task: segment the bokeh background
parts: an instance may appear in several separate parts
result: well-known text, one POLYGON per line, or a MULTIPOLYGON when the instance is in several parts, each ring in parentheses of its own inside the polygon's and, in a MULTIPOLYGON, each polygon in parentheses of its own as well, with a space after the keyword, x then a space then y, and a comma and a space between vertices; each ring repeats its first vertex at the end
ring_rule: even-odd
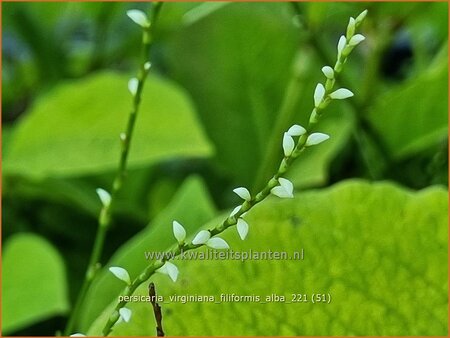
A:
MULTIPOLYGON (((329 141, 304 153, 287 176, 294 182, 298 197, 291 202, 271 199, 249 214, 250 238, 241 244, 233 230, 225 236, 235 249, 306 250, 305 262, 179 262, 181 282, 174 284, 163 276, 154 279, 161 294, 265 294, 332 293, 332 304, 292 304, 162 304, 168 335, 447 335, 448 100, 448 3, 287 3, 164 3, 156 26, 150 58, 152 66, 132 146, 129 174, 114 210, 114 220, 101 262, 124 266, 135 276, 146 266, 143 250, 163 250, 172 245, 171 223, 174 218, 186 225, 189 235, 234 207, 240 201, 231 189, 244 185, 255 193, 275 171, 282 155, 281 135, 293 122, 305 125, 312 107, 314 86, 324 78, 320 67, 334 64, 338 37, 344 32, 350 16, 355 16, 366 8, 370 11, 360 31, 367 38, 350 56, 338 85, 353 90, 354 98, 331 104, 317 130, 332 135, 329 141)), ((81 284, 95 234, 100 205, 95 188, 110 189, 118 161, 120 145, 118 135, 123 130, 132 101, 126 86, 139 64, 141 29, 126 16, 127 9, 149 10, 151 3, 59 3, 2 3, 2 331, 8 335, 53 335, 63 328, 81 284)), ((120 292, 121 284, 102 270, 93 286, 76 326, 79 332, 98 334, 111 303, 120 292)), ((117 329, 114 334, 155 335, 150 304, 133 304, 134 321, 117 329)))

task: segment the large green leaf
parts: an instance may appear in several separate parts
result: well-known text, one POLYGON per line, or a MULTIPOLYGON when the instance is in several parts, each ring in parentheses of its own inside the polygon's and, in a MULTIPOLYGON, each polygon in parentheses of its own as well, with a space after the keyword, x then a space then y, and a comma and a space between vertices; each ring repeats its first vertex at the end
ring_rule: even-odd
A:
POLYGON ((387 148, 395 158, 402 158, 413 155, 441 141, 448 136, 448 57, 446 51, 435 65, 420 76, 412 79, 405 84, 393 88, 378 97, 376 102, 369 112, 369 118, 387 148))
MULTIPOLYGON (((173 283, 165 275, 157 275, 152 278, 160 295, 166 297, 162 305, 166 334, 171 335, 343 335, 443 335, 448 332, 448 270, 447 265, 448 229, 448 191, 436 186, 419 192, 411 192, 390 183, 367 183, 363 181, 348 181, 325 190, 306 192, 289 201, 276 199, 264 202, 248 215, 250 230, 248 240, 241 242, 233 228, 223 235, 234 251, 286 252, 291 256, 304 249, 304 260, 214 260, 174 261, 180 270, 179 282, 173 283), (226 302, 219 304, 204 302, 170 302, 169 295, 213 295, 219 299, 221 293, 252 296, 284 295, 287 302, 226 302), (318 293, 331 294, 330 304, 311 303, 311 296, 318 293), (307 294, 308 302, 291 302, 293 294, 307 294)), ((134 312, 131 322, 117 325, 114 335, 155 335, 155 327, 151 305, 146 302, 136 302, 126 305, 134 312)), ((110 312, 106 311, 90 329, 91 334, 98 333, 110 312)), ((147 284, 137 290, 142 295, 147 294, 147 284)))
MULTIPOLYGON (((100 73, 85 79, 62 85, 41 99, 21 122, 16 131, 9 149, 4 168, 7 173, 18 173, 31 176, 60 176, 79 175, 112 169, 117 167, 120 150, 119 134, 124 130, 131 106, 131 96, 127 89, 128 76, 115 73, 100 73)), ((141 111, 137 123, 130 154, 130 167, 137 167, 146 165, 175 156, 186 157, 190 156, 201 157, 211 154, 211 149, 195 117, 192 107, 184 94, 172 84, 157 77, 150 76, 144 89, 141 111)))
POLYGON ((5 245, 3 256, 2 279, 2 334, 8 334, 14 331, 55 315, 65 314, 69 306, 67 296, 67 284, 63 260, 51 244, 41 237, 27 233, 23 233, 10 238, 5 245))
MULTIPOLYGON (((176 220, 183 224, 190 235, 199 227, 214 216, 216 212, 203 181, 197 177, 191 177, 186 180, 170 203, 147 228, 136 235, 122 246, 109 261, 108 266, 121 266, 127 269, 132 277, 137 275, 150 263, 145 258, 144 252, 151 250, 157 251, 163 250, 175 243, 172 232, 172 221, 176 220)), ((122 288, 123 284, 115 278, 106 268, 100 274, 91 287, 84 305, 80 322, 80 327, 83 331, 91 324, 101 310, 119 294, 122 288)))
POLYGON ((298 41, 298 37, 286 4, 263 3, 255 4, 242 3, 225 6, 181 29, 175 34, 168 46, 168 63, 170 74, 190 92, 198 108, 199 114, 209 136, 217 148, 217 162, 220 167, 233 175, 241 184, 250 185, 263 155, 290 75, 292 62, 298 41))

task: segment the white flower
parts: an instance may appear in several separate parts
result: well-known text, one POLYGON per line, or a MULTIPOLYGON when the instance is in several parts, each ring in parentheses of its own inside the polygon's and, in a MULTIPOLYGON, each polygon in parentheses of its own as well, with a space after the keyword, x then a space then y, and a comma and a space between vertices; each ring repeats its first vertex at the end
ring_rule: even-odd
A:
POLYGON ((350 17, 349 22, 347 28, 347 33, 346 31, 347 38, 349 38, 353 36, 355 32, 355 19, 352 17, 350 17))
POLYGON ((320 83, 318 83, 315 89, 314 94, 314 101, 315 107, 318 107, 319 105, 322 101, 325 93, 325 89, 323 85, 320 83))
POLYGON ((341 88, 333 92, 328 96, 333 99, 345 99, 353 96, 354 94, 350 90, 343 88, 341 88))
POLYGON ((215 249, 229 249, 229 246, 227 242, 221 238, 217 237, 213 237, 215 238, 210 238, 206 243, 207 246, 212 248, 215 249))
POLYGON ((338 54, 338 58, 339 58, 347 42, 346 37, 343 35, 342 35, 339 40, 338 43, 338 48, 337 46, 338 54))
POLYGON ((70 337, 86 337, 86 335, 79 333, 74 333, 76 334, 71 334, 70 337))
POLYGON ((210 238, 211 237, 211 233, 209 231, 205 230, 201 230, 194 238, 192 241, 192 244, 197 245, 205 244, 210 238))
POLYGON ((355 23, 358 25, 363 21, 366 16, 368 12, 367 8, 366 11, 365 9, 362 13, 361 12, 355 20, 355 23))
POLYGON ((237 230, 240 237, 243 241, 245 239, 248 233, 249 227, 247 222, 241 218, 240 217, 237 221, 237 230))
POLYGON ((236 207, 235 207, 230 214, 230 217, 232 217, 236 215, 239 211, 241 209, 241 205, 240 205, 236 207))
POLYGON ((144 68, 147 72, 151 67, 151 63, 150 62, 146 62, 144 65, 144 68))
POLYGON ((131 283, 131 280, 129 275, 126 269, 119 267, 110 267, 109 270, 111 273, 119 279, 123 281, 128 285, 132 284, 131 283))
POLYGON ((349 44, 349 45, 353 47, 357 45, 364 40, 365 40, 365 37, 361 34, 356 34, 350 39, 349 44))
POLYGON ((329 79, 333 79, 334 77, 334 72, 333 68, 332 68, 329 66, 324 66, 322 69, 323 74, 329 79))
POLYGON ((119 309, 119 313, 120 317, 123 321, 128 323, 129 322, 131 318, 132 312, 131 310, 125 307, 119 309))
POLYGON ((314 133, 310 135, 309 135, 306 142, 305 146, 311 146, 319 144, 329 139, 329 135, 322 133, 314 133))
POLYGON ((277 186, 271 189, 271 193, 281 198, 293 198, 293 184, 289 180, 280 177, 278 180, 281 186, 277 186))
POLYGON ((287 157, 291 155, 295 147, 295 143, 293 139, 289 134, 285 132, 283 138, 283 145, 284 155, 287 157))
POLYGON ((306 133, 306 129, 300 125, 294 124, 295 125, 291 126, 287 132, 290 136, 300 136, 306 133))
POLYGON ((173 281, 174 282, 176 282, 179 272, 178 268, 172 263, 168 261, 166 261, 163 266, 157 269, 156 272, 157 272, 168 275, 173 281))
POLYGON ((173 232, 174 236, 178 242, 178 243, 182 244, 184 241, 186 237, 186 231, 184 227, 179 223, 177 221, 173 221, 173 232))
POLYGON ((146 14, 140 10, 132 9, 134 10, 128 10, 127 12, 127 16, 133 21, 140 26, 145 28, 150 26, 150 23, 148 19, 146 14))
POLYGON ((111 202, 111 195, 105 190, 101 188, 97 188, 96 191, 96 192, 100 199, 102 203, 105 207, 109 206, 111 202))
POLYGON ((239 187, 237 188, 236 188, 232 191, 235 193, 241 198, 247 201, 249 201, 251 200, 251 196, 249 190, 244 187, 239 187))
POLYGON ((133 96, 135 96, 137 92, 139 82, 137 78, 131 78, 128 83, 128 88, 130 92, 133 96))

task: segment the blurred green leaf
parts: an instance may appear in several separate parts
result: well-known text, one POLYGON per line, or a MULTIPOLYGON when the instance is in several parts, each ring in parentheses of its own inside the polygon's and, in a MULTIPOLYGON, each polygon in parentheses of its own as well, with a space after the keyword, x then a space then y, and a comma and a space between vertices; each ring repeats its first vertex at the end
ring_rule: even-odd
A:
MULTIPOLYGON (((193 234, 196 229, 215 216, 216 212, 203 181, 197 177, 190 177, 185 181, 168 206, 143 230, 121 246, 108 263, 107 266, 120 266, 127 269, 133 279, 150 263, 145 258, 145 251, 161 251, 176 243, 172 233, 172 221, 176 220, 184 226, 188 234, 193 234)), ((108 270, 104 269, 92 285, 90 289, 84 305, 80 322, 80 330, 85 331, 103 308, 108 304, 122 291, 123 284, 112 276, 108 270)))
MULTIPOLYGON (((174 283, 165 275, 155 275, 152 279, 165 302, 161 303, 166 334, 187 336, 232 335, 315 335, 361 336, 370 335, 446 335, 448 328, 448 281, 447 277, 448 191, 438 186, 414 193, 389 183, 372 184, 362 181, 348 181, 326 190, 306 192, 289 201, 273 199, 258 206, 247 216, 250 227, 249 239, 242 243, 234 228, 222 235, 231 245, 234 252, 255 251, 287 252, 290 256, 304 248, 304 260, 238 260, 174 261, 180 270, 179 282, 174 283), (169 295, 215 295, 218 301, 221 293, 264 297, 273 294, 286 296, 286 302, 225 302, 218 304, 207 302, 170 302, 169 295), (330 293, 332 298, 329 304, 311 303, 312 293, 330 293), (292 294, 307 294, 309 302, 292 303, 292 294)), ((133 312, 132 322, 118 324, 113 335, 149 336, 156 334, 151 304, 147 302, 134 302, 127 305, 133 312)), ((105 311, 89 330, 89 334, 98 334, 110 312, 105 311)), ((136 293, 148 295, 146 283, 136 293)))
POLYGON ((168 43, 168 64, 171 75, 189 91, 194 99, 207 133, 217 148, 217 164, 237 181, 248 186, 252 183, 266 147, 273 123, 289 79, 292 61, 298 40, 298 36, 291 19, 287 4, 263 3, 256 4, 234 3, 216 10, 200 20, 180 30, 168 43))
POLYGON ((55 315, 65 314, 69 307, 67 296, 67 283, 64 268, 64 263, 61 257, 51 244, 41 237, 30 233, 21 233, 10 238, 5 245, 3 257, 2 280, 2 333, 7 334, 55 315))
POLYGON ((413 155, 443 140, 448 135, 448 74, 447 57, 441 57, 439 61, 431 66, 426 73, 403 84, 394 87, 379 96, 369 112, 368 118, 387 148, 394 157, 398 159, 413 155))
MULTIPOLYGON (((62 85, 39 101, 18 126, 9 149, 4 168, 5 173, 17 173, 29 176, 76 176, 116 168, 120 151, 119 133, 123 131, 131 105, 131 97, 127 89, 128 76, 115 73, 100 73, 85 79, 62 85)), ((173 157, 203 157, 211 154, 211 148, 195 117, 192 107, 184 94, 172 84, 157 77, 150 77, 144 89, 142 105, 136 126, 133 142, 130 153, 130 167, 140 167, 173 157)))

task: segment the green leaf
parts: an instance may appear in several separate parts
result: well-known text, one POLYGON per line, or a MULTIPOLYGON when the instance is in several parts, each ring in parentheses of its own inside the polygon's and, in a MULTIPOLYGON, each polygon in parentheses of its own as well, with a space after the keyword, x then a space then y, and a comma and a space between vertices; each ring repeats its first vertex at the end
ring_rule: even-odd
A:
POLYGON ((61 257, 54 247, 42 237, 27 233, 22 233, 11 237, 6 243, 3 254, 2 283, 2 333, 7 334, 53 316, 66 313, 69 307, 67 293, 67 283, 64 268, 64 263, 61 257))
MULTIPOLYGON (((164 328, 167 335, 199 336, 218 335, 298 335, 362 336, 407 335, 448 335, 448 264, 447 259, 448 237, 448 191, 436 186, 419 192, 411 192, 390 183, 373 184, 358 180, 341 183, 326 190, 305 192, 292 200, 271 199, 259 205, 246 217, 250 227, 248 239, 241 242, 234 228, 220 236, 227 240, 234 252, 276 252, 285 252, 292 257, 294 253, 304 251, 304 260, 178 260, 174 262, 180 269, 179 280, 174 284, 167 276, 157 274, 152 279, 159 295, 163 296, 162 308, 164 328), (169 297, 175 295, 214 295, 218 301, 221 293, 242 296, 260 295, 263 299, 273 294, 286 297, 286 302, 269 302, 265 304, 250 301, 214 303, 193 301, 185 303, 170 301, 169 297), (312 294, 331 294, 330 304, 310 302, 312 294), (306 294, 308 302, 292 302, 292 294, 306 294)), ((132 322, 118 324, 113 335, 155 336, 155 326, 151 304, 147 302, 134 302, 127 305, 133 312, 132 322)), ((99 334, 111 309, 107 309, 91 328, 89 334, 99 334)), ((137 294, 146 295, 148 286, 146 282, 138 289, 137 294)))
POLYGON ((419 77, 412 79, 405 84, 393 88, 378 97, 375 104, 369 112, 369 120, 393 157, 400 159, 413 155, 443 140, 448 135, 448 77, 447 56, 441 58, 440 62, 419 77))
POLYGON ((241 184, 250 187, 263 155, 290 75, 292 62, 298 42, 298 34, 291 20, 288 4, 262 3, 256 4, 234 3, 216 10, 205 17, 179 30, 168 44, 168 65, 171 76, 187 89, 194 99, 207 133, 217 148, 217 164, 241 184))
MULTIPOLYGON (((37 102, 33 109, 21 120, 9 148, 8 155, 5 161, 5 172, 10 173, 18 173, 30 176, 76 176, 117 168, 120 147, 119 134, 124 130, 131 106, 131 97, 127 89, 128 76, 115 73, 100 73, 85 79, 62 85, 37 102)), ((173 84, 151 75, 145 85, 141 110, 137 121, 130 153, 130 167, 140 167, 173 157, 199 157, 208 156, 211 152, 211 148, 197 122, 191 105, 184 94, 173 84)))
MULTIPOLYGON (((119 266, 127 269, 133 279, 151 262, 145 259, 145 251, 161 251, 176 243, 172 233, 172 221, 176 220, 182 224, 190 236, 196 229, 213 217, 216 213, 206 187, 201 179, 195 176, 187 179, 180 188, 169 205, 143 230, 121 246, 108 263, 107 266, 119 266)), ((122 291, 123 284, 115 278, 108 270, 104 269, 92 284, 83 306, 82 317, 80 321, 80 330, 85 331, 101 311, 122 291)))

